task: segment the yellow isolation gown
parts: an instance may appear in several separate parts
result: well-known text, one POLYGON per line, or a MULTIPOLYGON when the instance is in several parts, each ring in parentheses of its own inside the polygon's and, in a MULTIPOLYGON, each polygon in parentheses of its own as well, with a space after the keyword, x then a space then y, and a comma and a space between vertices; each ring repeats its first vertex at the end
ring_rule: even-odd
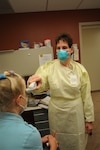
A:
POLYGON ((47 91, 49 88, 51 99, 49 105, 49 114, 48 112, 49 117, 49 121, 50 131, 52 135, 55 130, 57 132, 56 137, 59 142, 60 150, 85 150, 87 140, 87 136, 85 132, 85 121, 88 122, 93 122, 94 120, 94 108, 91 96, 91 91, 90 82, 88 74, 86 70, 81 64, 71 60, 70 65, 70 67, 66 67, 60 64, 59 60, 57 59, 50 62, 48 62, 43 65, 39 67, 36 73, 37 74, 42 77, 42 86, 40 90, 37 92, 47 91))

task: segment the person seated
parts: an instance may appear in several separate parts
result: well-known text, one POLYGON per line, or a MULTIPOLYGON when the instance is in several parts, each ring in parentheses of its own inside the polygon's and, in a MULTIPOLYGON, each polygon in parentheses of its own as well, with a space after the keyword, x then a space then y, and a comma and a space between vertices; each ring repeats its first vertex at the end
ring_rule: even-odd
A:
POLYGON ((39 131, 33 126, 24 121, 20 114, 22 113, 27 106, 27 97, 25 92, 26 88, 25 80, 18 74, 13 71, 6 71, 2 74, 0 74, 0 150, 43 150, 43 146, 42 144, 47 142, 50 146, 50 150, 56 150, 58 146, 58 143, 56 139, 51 135, 47 135, 42 138, 41 137, 39 131))

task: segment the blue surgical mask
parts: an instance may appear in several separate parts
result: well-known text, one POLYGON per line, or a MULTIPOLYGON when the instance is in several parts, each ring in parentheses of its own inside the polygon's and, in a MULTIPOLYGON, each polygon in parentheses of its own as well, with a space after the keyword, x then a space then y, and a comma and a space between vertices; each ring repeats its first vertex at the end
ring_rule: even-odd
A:
POLYGON ((62 62, 66 61, 67 60, 69 55, 67 51, 61 49, 61 50, 58 51, 57 54, 58 59, 62 62))

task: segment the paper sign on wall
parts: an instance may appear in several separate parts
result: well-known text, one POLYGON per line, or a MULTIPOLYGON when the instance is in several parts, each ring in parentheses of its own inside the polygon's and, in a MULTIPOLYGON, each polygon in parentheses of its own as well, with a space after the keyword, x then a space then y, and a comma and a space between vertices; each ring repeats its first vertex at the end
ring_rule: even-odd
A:
POLYGON ((76 61, 80 60, 79 59, 79 50, 77 44, 73 44, 74 54, 73 55, 73 59, 76 61))
POLYGON ((50 54, 40 54, 39 57, 39 65, 43 65, 45 62, 53 60, 52 59, 52 55, 50 54))

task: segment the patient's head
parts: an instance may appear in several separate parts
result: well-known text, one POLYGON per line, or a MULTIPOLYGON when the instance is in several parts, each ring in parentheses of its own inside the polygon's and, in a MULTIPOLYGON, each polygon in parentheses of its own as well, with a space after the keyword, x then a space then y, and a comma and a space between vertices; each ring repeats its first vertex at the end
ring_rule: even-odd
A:
POLYGON ((17 74, 13 71, 6 71, 2 74, 0 74, 0 111, 5 112, 10 112, 19 114, 26 105, 27 104, 25 91, 26 87, 26 85, 24 79, 18 74, 17 74))

